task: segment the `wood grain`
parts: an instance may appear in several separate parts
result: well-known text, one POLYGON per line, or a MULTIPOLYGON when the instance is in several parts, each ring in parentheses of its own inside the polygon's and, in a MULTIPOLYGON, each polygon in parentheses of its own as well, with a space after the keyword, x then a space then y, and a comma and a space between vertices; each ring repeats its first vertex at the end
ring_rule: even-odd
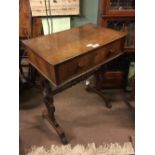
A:
POLYGON ((30 37, 31 35, 31 19, 30 8, 29 1, 27 0, 19 0, 19 36, 22 37, 30 37))
POLYGON ((34 38, 22 42, 29 48, 28 53, 30 61, 37 69, 56 85, 59 85, 79 75, 83 74, 89 70, 103 64, 105 61, 109 60, 123 52, 124 41, 127 34, 125 32, 121 32, 105 28, 99 28, 92 24, 86 24, 86 25, 50 35, 34 38), (98 45, 96 47, 92 46, 96 44, 98 45), (91 47, 87 45, 92 44, 91 47))
POLYGON ((80 55, 85 54, 94 50, 95 49, 91 47, 87 47, 88 44, 94 44, 98 43, 99 45, 98 49, 99 48, 107 44, 124 37, 125 35, 126 37, 126 32, 119 32, 111 29, 105 28, 99 28, 92 24, 85 24, 87 25, 76 28, 74 28, 62 32, 54 33, 55 34, 39 37, 24 41, 24 44, 30 48, 37 54, 51 64, 54 65, 61 63, 80 55))

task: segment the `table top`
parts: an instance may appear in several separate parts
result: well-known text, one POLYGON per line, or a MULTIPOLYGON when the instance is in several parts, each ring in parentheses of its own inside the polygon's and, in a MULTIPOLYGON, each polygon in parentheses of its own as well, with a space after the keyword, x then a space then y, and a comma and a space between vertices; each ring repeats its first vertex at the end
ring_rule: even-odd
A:
POLYGON ((116 31, 111 29, 100 27, 95 26, 97 25, 90 24, 86 24, 86 25, 68 30, 67 30, 44 36, 38 37, 31 39, 23 41, 24 44, 28 47, 34 52, 49 63, 49 64, 54 65, 64 62, 75 57, 86 53, 91 51, 95 48, 99 48, 118 39, 125 36, 128 33, 124 32, 116 31), (97 47, 90 46, 90 44, 95 45, 96 43, 97 47))

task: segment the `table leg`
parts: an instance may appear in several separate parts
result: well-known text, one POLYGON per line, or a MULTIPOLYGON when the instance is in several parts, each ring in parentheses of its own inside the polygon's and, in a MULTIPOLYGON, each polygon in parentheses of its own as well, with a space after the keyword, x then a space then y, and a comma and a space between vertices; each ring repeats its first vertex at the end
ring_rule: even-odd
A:
MULTIPOLYGON (((105 98, 103 91, 102 93, 100 86, 101 88, 100 83, 102 83, 97 81, 102 81, 102 71, 100 70, 98 70, 94 76, 94 77, 92 82, 89 81, 86 85, 86 89, 88 92, 92 92, 96 93, 104 100, 106 107, 110 109, 111 107, 112 109, 112 104, 109 100, 105 98)), ((106 70, 106 66, 105 66, 103 71, 105 71, 106 70)))
POLYGON ((55 108, 53 103, 54 103, 52 91, 50 84, 50 82, 48 80, 44 79, 42 79, 43 89, 43 97, 44 103, 47 109, 47 111, 44 111, 42 115, 43 117, 44 118, 48 120, 49 122, 54 128, 59 136, 61 141, 63 144, 67 144, 68 142, 66 138, 65 134, 63 130, 57 122, 55 118, 54 111, 55 113, 55 108))
POLYGON ((112 106, 111 102, 106 99, 103 93, 104 92, 100 92, 102 91, 96 88, 98 87, 88 85, 86 88, 87 91, 93 92, 98 94, 104 101, 107 108, 112 108, 112 106))

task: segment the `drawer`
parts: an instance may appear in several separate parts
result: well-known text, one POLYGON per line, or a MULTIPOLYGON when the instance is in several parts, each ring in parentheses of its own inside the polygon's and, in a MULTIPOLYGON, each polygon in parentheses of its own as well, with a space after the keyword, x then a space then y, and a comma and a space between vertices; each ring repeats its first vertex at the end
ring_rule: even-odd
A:
POLYGON ((49 79, 51 79, 54 83, 58 82, 56 80, 55 74, 55 72, 54 68, 43 59, 41 58, 33 52, 30 50, 26 52, 28 53, 27 54, 31 63, 32 63, 37 70, 38 70, 45 76, 49 79))
POLYGON ((58 83, 61 83, 66 81, 73 77, 81 74, 94 67, 103 63, 110 58, 111 58, 116 55, 120 52, 121 52, 121 40, 117 40, 117 41, 111 43, 101 48, 97 49, 92 52, 88 52, 87 54, 81 56, 68 61, 61 64, 56 68, 58 77, 59 77, 58 83))
POLYGON ((122 46, 123 48, 122 44, 122 40, 117 40, 119 41, 116 41, 108 45, 107 44, 107 49, 109 53, 109 57, 110 57, 114 56, 122 51, 122 46))

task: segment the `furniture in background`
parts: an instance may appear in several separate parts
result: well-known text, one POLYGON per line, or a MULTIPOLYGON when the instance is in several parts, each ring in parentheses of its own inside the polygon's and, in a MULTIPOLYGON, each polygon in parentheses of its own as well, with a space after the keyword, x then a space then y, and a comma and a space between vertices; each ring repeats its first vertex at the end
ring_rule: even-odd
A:
MULTIPOLYGON (((53 95, 62 91, 70 87, 87 78, 98 71, 100 67, 118 57, 122 55, 124 50, 124 44, 127 33, 123 32, 116 31, 111 29, 98 27, 92 24, 86 24, 86 25, 68 30, 60 32, 45 36, 38 37, 23 41, 23 43, 26 47, 28 56, 31 64, 35 67, 42 76, 43 94, 44 101, 47 111, 43 111, 43 117, 47 119, 54 128, 59 136, 63 144, 65 144, 68 142, 63 130, 57 122, 54 115, 55 109, 53 98, 53 95)), ((105 103, 108 108, 108 104, 110 103, 105 103)))
POLYGON ((128 81, 128 76, 129 66, 132 61, 134 62, 135 56, 135 46, 134 48, 135 42, 135 0, 100 0, 100 4, 98 18, 98 24, 102 27, 106 27, 111 28, 116 30, 128 32, 125 43, 124 54, 123 56, 112 62, 107 65, 106 70, 103 68, 97 77, 100 77, 100 80, 97 80, 98 84, 97 83, 98 87, 100 85, 99 89, 114 88, 121 88, 126 89, 127 79, 128 81))
POLYGON ((29 64, 27 55, 26 54, 24 46, 21 43, 23 40, 38 36, 41 34, 42 27, 41 22, 42 21, 38 18, 32 18, 31 14, 30 5, 28 0, 19 0, 19 74, 20 86, 20 90, 21 90, 26 87, 29 87, 30 83, 33 83, 35 80, 35 71, 33 67, 29 64))
MULTIPOLYGON (((132 83, 128 76, 129 76, 129 72, 130 64, 134 62, 135 60, 135 9, 135 0, 100 0, 99 10, 98 17, 98 25, 102 27, 106 27, 120 31, 125 32, 129 33, 128 34, 125 41, 124 54, 118 58, 108 63, 102 67, 100 69, 95 75, 92 84, 87 85, 86 89, 89 91, 95 92, 103 98, 107 100, 108 103, 108 99, 104 98, 103 92, 109 89, 122 89, 126 91, 131 91, 131 95, 135 91, 133 90, 134 88, 132 83)), ((125 101, 128 101, 123 91, 123 97, 125 101)), ((109 109, 113 106, 109 104, 109 109)))

